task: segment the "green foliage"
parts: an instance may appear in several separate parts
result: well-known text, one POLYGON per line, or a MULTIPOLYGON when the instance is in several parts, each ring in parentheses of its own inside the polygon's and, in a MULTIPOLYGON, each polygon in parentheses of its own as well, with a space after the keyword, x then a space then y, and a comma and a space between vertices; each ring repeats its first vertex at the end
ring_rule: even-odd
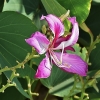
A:
POLYGON ((34 1, 36 0, 13 0, 15 1, 11 0, 7 0, 9 1, 5 1, 4 4, 3 11, 15 11, 20 13, 30 18, 31 20, 33 18, 34 14, 36 12, 36 8, 37 10, 39 5, 39 0, 34 1))
POLYGON ((4 12, 0 14, 0 49, 1 47, 0 52, 0 59, 4 61, 2 63, 1 61, 1 66, 12 66, 16 65, 16 61, 22 61, 25 57, 27 53, 31 51, 31 47, 30 47, 25 43, 25 39, 29 37, 33 32, 37 30, 34 24, 29 19, 17 12, 4 12), (27 30, 24 30, 25 29, 27 30))
POLYGON ((55 15, 59 17, 60 15, 61 17, 61 15, 66 13, 66 9, 59 4, 56 0, 41 0, 48 14, 50 14, 50 13, 55 15))
POLYGON ((0 3, 0 12, 1 12, 3 8, 4 0, 1 0, 0 3))
POLYGON ((100 46, 100 44, 99 42, 96 46, 96 48, 91 52, 90 56, 90 60, 92 64, 92 66, 88 69, 93 70, 99 70, 100 68, 99 69, 100 63, 99 59, 100 61, 100 56, 97 55, 100 55, 100 48, 99 50, 100 46))
MULTIPOLYGON (((33 23, 26 17, 22 15, 17 12, 13 12, 11 11, 9 12, 4 12, 0 14, 0 49, 1 47, 0 52, 0 61, 1 61, 0 63, 2 68, 6 66, 12 67, 13 66, 17 64, 16 61, 22 62, 25 57, 27 53, 31 51, 31 47, 28 46, 25 42, 25 38, 28 38, 33 32, 37 30, 37 29, 33 23), (27 30, 24 30, 25 29, 27 30)), ((31 77, 29 78, 32 78, 34 74, 34 70, 29 67, 30 66, 25 65, 25 68, 23 69, 18 70, 18 71, 21 77, 22 76, 27 76, 27 75, 31 77)), ((27 97, 29 97, 24 91, 19 82, 16 77, 13 81, 15 82, 17 86, 16 86, 17 88, 21 93, 27 97)), ((9 72, 5 72, 6 77, 10 78, 11 73, 9 72)))
POLYGON ((33 21, 34 24, 35 22, 35 26, 36 25, 39 30, 43 24, 44 23, 40 21, 40 16, 41 18, 42 14, 46 14, 46 12, 43 6, 44 5, 42 5, 40 0, 13 0, 15 1, 11 0, 7 0, 9 1, 5 1, 4 4, 3 11, 13 11, 18 12, 24 15, 29 18, 33 21))
MULTIPOLYGON (((38 30, 42 31, 41 30, 41 26, 45 24, 47 29, 47 23, 44 22, 46 21, 41 21, 40 18, 42 15, 53 14, 59 17, 60 18, 69 10, 71 11, 70 12, 68 16, 76 16, 76 18, 81 27, 80 32, 80 37, 78 43, 79 44, 74 45, 75 52, 67 50, 67 53, 71 53, 79 55, 81 58, 89 64, 88 74, 87 77, 82 78, 82 77, 68 73, 65 72, 61 70, 56 66, 52 66, 52 71, 50 77, 45 79, 40 79, 40 81, 43 85, 49 89, 49 94, 50 94, 64 98, 64 100, 76 100, 75 97, 79 100, 88 100, 88 96, 89 96, 89 100, 100 100, 100 91, 99 93, 100 85, 100 67, 99 69, 100 63, 99 61, 100 57, 100 52, 99 54, 100 48, 100 35, 99 37, 100 31, 100 1, 98 0, 1 0, 0 3, 0 58, 0 92, 4 92, 4 94, 0 93, 0 99, 3 100, 24 100, 28 98, 32 100, 33 95, 38 95, 37 93, 33 93, 34 89, 36 90, 38 87, 38 82, 34 77, 35 74, 38 66, 45 55, 37 55, 36 51, 32 49, 29 45, 26 44, 25 39, 30 37, 32 33, 33 33, 38 30), (87 25, 87 28, 81 25, 87 25), (84 33, 81 29, 85 30, 85 32, 84 33), (19 79, 18 77, 20 77, 20 81, 19 79), (22 78, 24 78, 24 82, 23 80, 22 78)), ((71 25, 70 23, 67 19, 63 20, 63 21, 65 29, 65 36, 71 29, 71 25)))
POLYGON ((68 10, 68 8, 71 12, 70 13, 71 16, 76 16, 77 20, 79 23, 80 24, 85 21, 89 14, 90 9, 91 5, 91 0, 76 0, 78 1, 74 0, 64 0, 66 1, 61 0, 57 0, 60 4, 68 10))
POLYGON ((51 74, 49 78, 45 79, 41 79, 42 84, 44 84, 48 89, 49 87, 49 93, 53 94, 54 95, 62 97, 69 94, 70 90, 72 87, 74 79, 73 78, 71 74, 65 72, 58 68, 56 67, 58 66, 53 66, 51 74))

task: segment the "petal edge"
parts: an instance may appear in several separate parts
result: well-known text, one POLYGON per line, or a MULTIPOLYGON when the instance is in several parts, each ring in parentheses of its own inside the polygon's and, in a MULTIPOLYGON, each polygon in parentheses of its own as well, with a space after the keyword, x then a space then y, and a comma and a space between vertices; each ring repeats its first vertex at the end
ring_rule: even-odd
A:
POLYGON ((40 66, 39 64, 35 77, 36 78, 48 78, 50 76, 51 72, 51 67, 50 62, 48 57, 47 56, 40 62, 40 66))
POLYGON ((30 38, 24 40, 31 46, 34 47, 39 54, 44 54, 48 48, 48 47, 50 43, 48 39, 47 39, 45 35, 39 32, 34 32, 36 33, 32 34, 30 38))

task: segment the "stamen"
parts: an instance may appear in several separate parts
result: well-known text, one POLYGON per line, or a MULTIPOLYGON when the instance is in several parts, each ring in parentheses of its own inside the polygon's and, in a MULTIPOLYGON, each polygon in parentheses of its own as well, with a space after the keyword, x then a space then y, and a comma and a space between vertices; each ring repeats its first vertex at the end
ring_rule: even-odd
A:
POLYGON ((64 50, 64 42, 63 45, 62 52, 60 57, 60 61, 62 64, 62 58, 64 50))
POLYGON ((53 59, 53 60, 58 66, 62 64, 61 61, 59 61, 57 57, 51 49, 50 52, 51 59, 53 59))
POLYGON ((50 62, 51 66, 53 66, 52 59, 52 57, 50 53, 51 58, 50 56, 50 62))

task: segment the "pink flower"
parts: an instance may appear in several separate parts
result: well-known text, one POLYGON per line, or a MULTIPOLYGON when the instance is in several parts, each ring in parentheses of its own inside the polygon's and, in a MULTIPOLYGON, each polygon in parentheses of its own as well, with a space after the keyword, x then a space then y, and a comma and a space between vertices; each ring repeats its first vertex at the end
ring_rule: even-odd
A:
POLYGON ((71 34, 65 37, 62 37, 63 34, 64 36, 64 26, 60 19, 55 16, 51 14, 50 14, 46 16, 42 16, 41 19, 45 19, 48 23, 49 27, 52 32, 54 36, 52 40, 53 41, 49 41, 45 35, 39 32, 38 31, 32 34, 31 37, 25 40, 28 44, 35 48, 36 50, 39 54, 44 54, 45 52, 46 57, 41 61, 38 67, 35 77, 38 78, 46 78, 50 76, 52 66, 51 66, 53 62, 56 66, 57 66, 63 70, 67 72, 78 74, 81 76, 86 76, 87 70, 88 70, 87 65, 87 63, 81 59, 78 55, 74 54, 70 54, 65 52, 65 50, 75 50, 71 47, 77 42, 79 35, 79 31, 78 24, 75 17, 71 17, 67 19, 72 23, 72 27, 73 26, 71 34), (59 52, 56 50, 60 50, 59 52))

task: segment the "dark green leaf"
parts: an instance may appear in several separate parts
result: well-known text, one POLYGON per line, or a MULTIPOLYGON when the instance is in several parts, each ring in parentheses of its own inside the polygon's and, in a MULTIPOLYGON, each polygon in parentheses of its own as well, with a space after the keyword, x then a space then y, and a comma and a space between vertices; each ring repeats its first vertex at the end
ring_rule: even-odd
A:
POLYGON ((53 94, 54 95, 64 97, 62 96, 68 95, 68 92, 69 94, 71 87, 72 89, 73 84, 73 80, 74 82, 72 75, 63 71, 55 66, 53 66, 52 71, 52 72, 49 78, 45 79, 41 79, 42 84, 46 86, 46 87, 50 89, 49 93, 53 94))
MULTIPOLYGON (((94 36, 94 40, 97 36, 98 34, 99 36, 100 32, 100 15, 99 10, 100 12, 99 8, 100 10, 100 5, 92 5, 89 16, 88 17, 86 21, 86 25, 89 27, 92 32, 94 36)), ((90 37, 88 33, 84 32, 81 30, 80 31, 80 37, 89 43, 90 41, 90 37)))
MULTIPOLYGON (((90 100, 99 100, 100 98, 100 91, 98 94, 97 91, 92 87, 88 88, 86 91, 89 95, 90 100)), ((100 82, 100 80, 97 84, 97 86, 100 90, 100 84, 99 86, 100 82)))
POLYGON ((37 30, 37 29, 33 23, 32 22, 32 21, 20 14, 16 12, 4 12, 0 14, 0 49, 1 47, 0 52, 1 66, 13 66, 17 64, 16 61, 16 60, 20 62, 20 61, 24 60, 25 57, 28 52, 31 52, 31 48, 30 46, 26 44, 25 39, 29 37, 30 37, 31 34, 37 30))
MULTIPOLYGON (((2 68, 6 66, 13 67, 11 66, 17 65, 16 60, 20 62, 24 60, 25 57, 28 52, 31 52, 31 47, 26 44, 25 39, 26 38, 28 38, 31 34, 37 30, 37 29, 34 24, 33 24, 31 20, 30 20, 26 17, 22 15, 17 12, 13 12, 12 11, 8 12, 4 12, 0 14, 0 49, 1 47, 0 52, 0 63, 2 68)), ((22 68, 19 72, 20 76, 24 76, 28 75, 31 79, 35 71, 30 68, 30 67, 25 65, 24 71, 22 68)), ((16 77, 16 79, 13 81, 17 84, 17 88, 23 95, 29 97, 25 93, 19 82, 16 77)), ((11 73, 10 72, 6 72, 5 75, 9 78, 11 73)))
POLYGON ((4 5, 3 11, 15 11, 20 13, 30 18, 31 19, 33 19, 34 14, 39 7, 39 0, 11 0, 7 1, 5 0, 4 5))
POLYGON ((100 55, 99 57, 100 53, 100 44, 99 42, 96 46, 96 48, 91 52, 90 57, 90 62, 93 64, 88 68, 91 70, 97 70, 98 69, 99 71, 100 67, 100 55))
POLYGON ((33 20, 33 21, 39 30, 43 24, 41 23, 40 18, 41 16, 46 14, 46 12, 40 0, 11 0, 9 1, 5 1, 3 11, 15 11, 20 13, 28 17, 32 20, 33 20))
POLYGON ((4 4, 4 0, 0 0, 0 12, 2 12, 2 9, 4 4))
POLYGON ((41 0, 48 14, 53 14, 59 17, 63 14, 67 13, 66 12, 66 9, 60 5, 57 1, 53 0, 41 0))
MULTIPOLYGON (((18 91, 17 90, 15 87, 11 87, 7 88, 4 92, 5 93, 0 93, 0 99, 3 100, 25 100, 25 97, 18 91)), ((7 81, 6 77, 2 74, 2 85, 5 85, 7 81)))
POLYGON ((100 12, 99 8, 100 10, 100 5, 93 5, 90 12, 88 19, 87 18, 86 23, 92 32, 95 38, 96 38, 96 36, 100 34, 100 15, 99 10, 100 12))

